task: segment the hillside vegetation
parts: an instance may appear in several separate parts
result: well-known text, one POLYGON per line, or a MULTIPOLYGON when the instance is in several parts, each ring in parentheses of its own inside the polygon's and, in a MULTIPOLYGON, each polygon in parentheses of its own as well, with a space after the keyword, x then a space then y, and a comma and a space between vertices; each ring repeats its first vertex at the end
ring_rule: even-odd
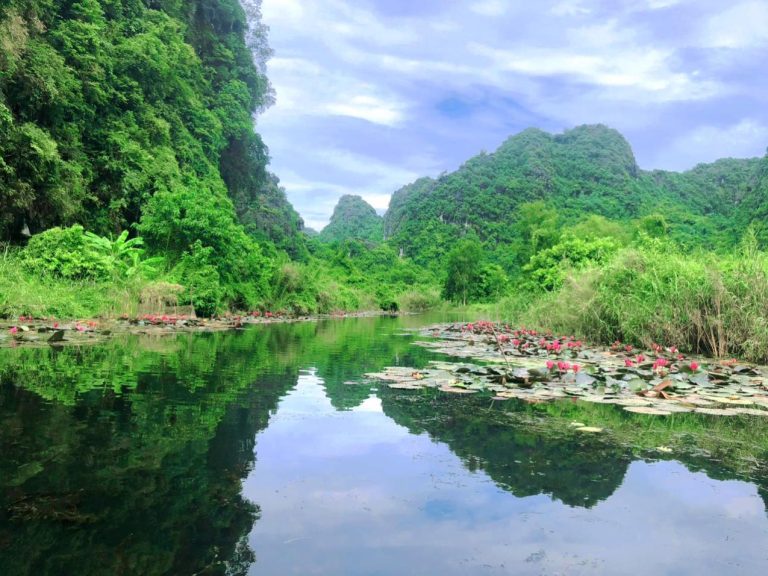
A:
POLYGON ((383 239, 383 220, 376 212, 374 208, 361 197, 354 195, 343 195, 335 207, 329 223, 320 233, 319 238, 324 241, 329 242, 349 240, 359 240, 371 243, 380 243, 383 239))
POLYGON ((319 234, 303 233, 303 224, 268 165, 268 148, 254 129, 253 117, 274 100, 264 65, 270 54, 258 0, 7 0, 0 9, 0 318, 28 315, 78 316, 136 314, 147 299, 192 305, 198 314, 279 310, 295 314, 365 309, 420 310, 440 303, 480 304, 508 317, 605 341, 617 338, 640 343, 664 339, 691 350, 768 360, 768 259, 762 251, 768 241, 768 158, 725 159, 681 173, 640 170, 628 142, 618 132, 603 125, 580 126, 555 135, 532 128, 510 137, 495 152, 476 155, 454 172, 419 179, 395 192, 383 218, 359 196, 342 196, 329 225, 319 234))
POLYGON ((435 179, 423 178, 395 192, 384 220, 386 238, 423 266, 441 260, 458 238, 474 234, 509 272, 515 271, 528 262, 532 252, 551 241, 547 236, 560 227, 577 224, 592 215, 623 223, 648 217, 648 225, 663 214, 663 225, 671 238, 687 248, 730 249, 739 242, 741 233, 751 221, 758 223, 757 234, 762 241, 768 239, 768 231, 763 224, 768 184, 765 176, 767 159, 723 160, 682 173, 639 170, 629 145, 619 132, 601 125, 578 127, 558 135, 551 135, 537 129, 529 129, 509 138, 493 154, 481 154, 469 160, 456 171, 435 179))

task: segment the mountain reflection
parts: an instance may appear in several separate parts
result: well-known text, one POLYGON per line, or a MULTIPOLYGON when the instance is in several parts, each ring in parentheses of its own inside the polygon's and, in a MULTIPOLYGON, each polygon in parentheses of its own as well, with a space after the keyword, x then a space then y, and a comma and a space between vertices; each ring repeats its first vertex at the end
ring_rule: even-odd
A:
POLYGON ((385 414, 415 434, 426 432, 436 441, 444 443, 462 460, 470 471, 482 470, 499 486, 519 497, 546 494, 571 506, 590 507, 612 495, 622 482, 632 458, 626 450, 594 441, 591 437, 578 438, 568 437, 554 438, 534 429, 495 423, 489 419, 486 412, 478 410, 479 403, 474 399, 439 396, 430 399, 422 397, 415 401, 402 394, 383 391, 383 406, 385 414))

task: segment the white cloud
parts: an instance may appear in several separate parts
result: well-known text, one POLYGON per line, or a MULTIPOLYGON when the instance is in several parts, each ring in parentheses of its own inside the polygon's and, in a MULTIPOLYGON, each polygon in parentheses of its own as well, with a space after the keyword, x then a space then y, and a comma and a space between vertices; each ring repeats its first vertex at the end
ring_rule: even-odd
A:
POLYGON ((325 226, 339 198, 346 194, 358 195, 362 197, 381 214, 387 209, 392 192, 426 174, 435 173, 437 170, 428 157, 416 159, 418 163, 412 168, 382 161, 344 149, 311 148, 297 152, 305 165, 321 166, 328 178, 307 178, 291 171, 282 171, 281 185, 285 187, 290 201, 299 206, 305 205, 311 200, 314 211, 301 211, 307 225, 318 230, 325 226))
POLYGON ((647 0, 645 3, 647 7, 652 10, 657 10, 664 9, 679 5, 684 1, 682 0, 647 0))
POLYGON ((739 3, 720 13, 712 15, 704 24, 700 37, 702 44, 709 47, 738 49, 764 47, 768 45, 768 4, 763 0, 739 3))
POLYGON ((277 104, 265 114, 265 118, 272 116, 335 115, 352 117, 387 126, 394 126, 405 118, 406 104, 395 95, 383 88, 331 69, 325 69, 311 62, 297 58, 274 58, 268 65, 268 72, 277 97, 277 104))
POLYGON ((401 104, 383 99, 376 96, 359 94, 346 99, 342 101, 331 102, 326 106, 326 110, 332 114, 357 118, 369 121, 370 122, 387 126, 394 126, 403 120, 404 116, 402 111, 403 107, 401 104))
POLYGON ((710 97, 721 91, 721 87, 711 81, 699 80, 692 74, 674 71, 670 66, 671 52, 647 47, 615 46, 612 50, 579 52, 577 47, 572 51, 544 48, 502 49, 473 44, 470 49, 488 58, 495 68, 530 76, 567 76, 588 84, 610 88, 632 88, 633 92, 616 95, 637 99, 661 101, 690 100, 710 97))
POLYGON ((503 0, 485 0, 478 2, 473 2, 470 8, 471 11, 484 16, 499 16, 505 14, 508 8, 508 3, 503 0))
POLYGON ((588 15, 593 11, 585 6, 582 1, 576 0, 563 0, 550 9, 550 13, 559 17, 564 17, 584 15, 588 15))
POLYGON ((305 13, 303 6, 304 2, 300 0, 268 0, 262 3, 262 14, 263 20, 272 23, 279 21, 286 20, 300 21, 305 13))
POLYGON ((654 166, 677 170, 688 169, 699 163, 710 162, 727 157, 740 158, 761 156, 765 153, 768 142, 768 125, 752 119, 746 118, 735 124, 724 126, 700 126, 675 140, 669 145, 661 149, 654 166))

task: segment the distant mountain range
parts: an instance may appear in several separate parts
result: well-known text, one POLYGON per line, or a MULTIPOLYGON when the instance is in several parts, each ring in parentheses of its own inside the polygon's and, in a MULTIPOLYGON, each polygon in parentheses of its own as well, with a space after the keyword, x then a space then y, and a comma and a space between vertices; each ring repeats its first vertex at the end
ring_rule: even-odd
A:
POLYGON ((603 125, 583 125, 556 135, 532 128, 510 137, 493 153, 482 153, 468 160, 456 171, 434 178, 422 178, 394 192, 387 212, 382 219, 362 198, 346 196, 341 199, 328 226, 320 235, 327 240, 354 238, 375 242, 383 225, 383 238, 423 264, 445 252, 456 238, 473 233, 488 246, 501 248, 514 244, 518 233, 514 226, 518 208, 525 203, 542 202, 557 212, 562 225, 572 224, 594 213, 619 222, 659 213, 666 219, 671 236, 685 244, 709 249, 726 248, 736 243, 747 226, 755 221, 761 238, 768 239, 768 230, 762 230, 762 222, 768 214, 768 157, 748 159, 722 159, 681 173, 657 170, 645 171, 638 167, 630 145, 619 132, 603 125))

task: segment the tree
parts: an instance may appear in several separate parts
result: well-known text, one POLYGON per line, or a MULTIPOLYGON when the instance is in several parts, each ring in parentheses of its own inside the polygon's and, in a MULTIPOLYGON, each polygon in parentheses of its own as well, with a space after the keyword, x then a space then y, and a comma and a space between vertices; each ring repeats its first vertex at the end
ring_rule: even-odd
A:
POLYGON ((483 258, 482 245, 475 239, 465 239, 458 242, 448 255, 446 268, 447 274, 443 289, 443 297, 455 301, 460 301, 464 306, 469 301, 477 283, 480 281, 483 267, 483 258))

